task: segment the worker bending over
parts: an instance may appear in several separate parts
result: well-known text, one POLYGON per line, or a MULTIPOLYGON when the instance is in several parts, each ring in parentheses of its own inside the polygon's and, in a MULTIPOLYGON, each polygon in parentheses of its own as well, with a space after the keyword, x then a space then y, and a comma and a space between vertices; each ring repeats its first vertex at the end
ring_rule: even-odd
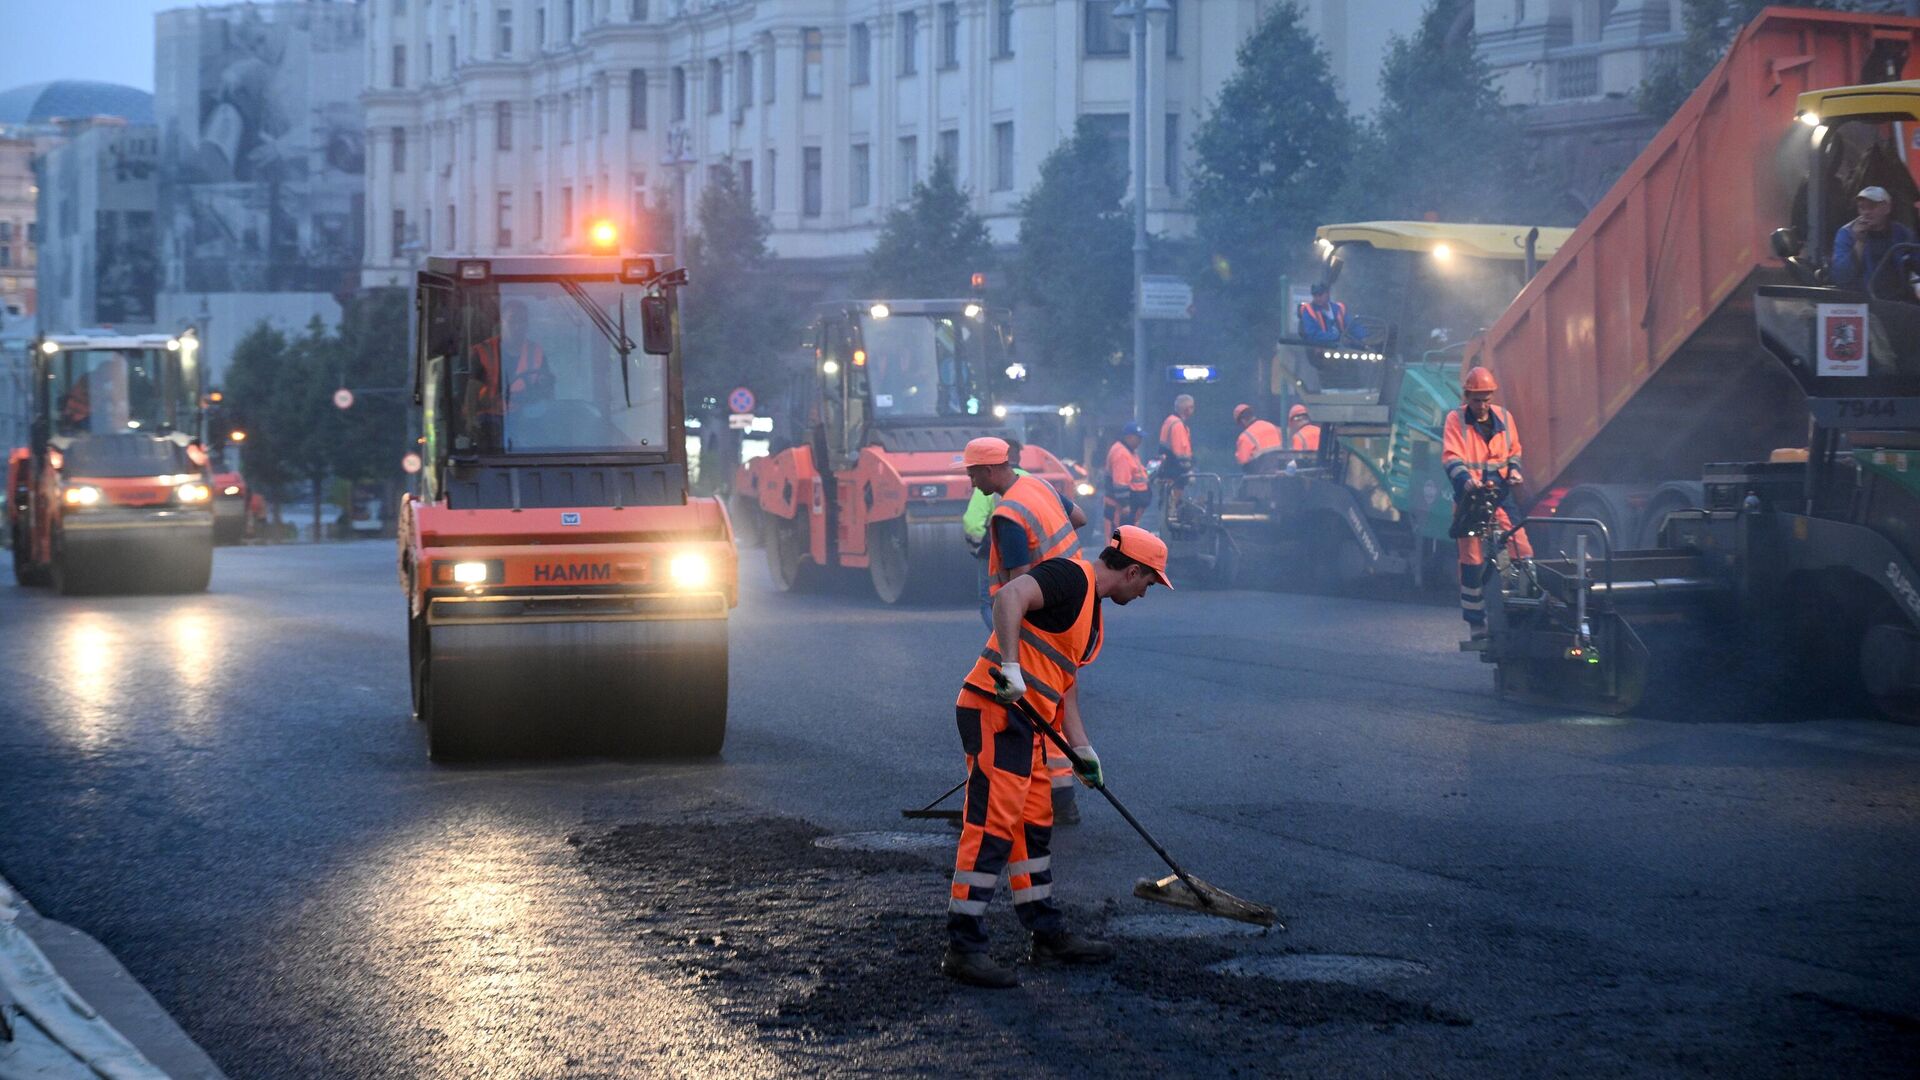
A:
MULTIPOLYGON (((1499 384, 1485 367, 1473 367, 1463 383, 1465 402, 1461 408, 1448 413, 1444 426, 1442 462, 1459 504, 1470 492, 1491 486, 1500 489, 1500 502, 1517 501, 1524 481, 1520 469, 1521 445, 1511 413, 1490 401, 1499 384)), ((1485 548, 1481 536, 1458 537, 1462 611, 1473 641, 1485 640, 1484 586, 1488 577, 1485 548)), ((1524 530, 1514 530, 1508 545, 1516 558, 1531 558, 1533 553, 1524 530)), ((1512 529, 1511 521, 1503 505, 1494 511, 1490 529, 1512 529)))
POLYGON ((1143 431, 1137 423, 1127 422, 1120 436, 1110 447, 1106 457, 1106 472, 1104 504, 1107 529, 1109 533, 1120 525, 1138 523, 1150 499, 1150 478, 1138 455, 1138 448, 1143 440, 1143 431))
POLYGON ((1245 472, 1251 473, 1275 471, 1280 455, 1285 449, 1284 439, 1279 429, 1272 423, 1258 417, 1251 405, 1243 403, 1236 406, 1233 412, 1234 419, 1241 429, 1236 443, 1235 458, 1245 472))
POLYGON ((1127 605, 1157 583, 1168 586, 1165 543, 1139 527, 1121 526, 1093 563, 1075 555, 1043 561, 996 593, 992 634, 964 680, 956 705, 956 719, 968 769, 966 806, 949 898, 948 945, 941 969, 949 978, 978 987, 1007 988, 1018 985, 1016 974, 989 957, 985 916, 1000 875, 1007 872, 1016 914, 1032 936, 1030 961, 1078 964, 1101 963, 1113 959, 1113 946, 1065 930, 1063 912, 1053 900, 1050 843, 1054 817, 1041 746, 1052 746, 1014 702, 1022 702, 1070 743, 1085 765, 1080 779, 1091 786, 1105 781, 1079 711, 1077 673, 1099 655, 1103 636, 1101 600, 1127 605))
POLYGON ((1158 479, 1165 488, 1163 498, 1163 510, 1169 523, 1175 518, 1193 463, 1193 451, 1188 421, 1195 409, 1195 402, 1191 395, 1182 393, 1175 398, 1172 412, 1163 422, 1159 431, 1159 440, 1162 456, 1158 479))

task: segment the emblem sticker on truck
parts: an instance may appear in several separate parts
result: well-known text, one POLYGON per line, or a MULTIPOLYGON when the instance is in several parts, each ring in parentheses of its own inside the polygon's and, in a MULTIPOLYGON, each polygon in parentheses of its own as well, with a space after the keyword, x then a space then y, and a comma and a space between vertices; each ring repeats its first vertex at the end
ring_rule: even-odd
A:
POLYGON ((561 526, 578 526, 581 520, 579 512, 575 511, 571 512, 562 512, 561 517, 561 526))

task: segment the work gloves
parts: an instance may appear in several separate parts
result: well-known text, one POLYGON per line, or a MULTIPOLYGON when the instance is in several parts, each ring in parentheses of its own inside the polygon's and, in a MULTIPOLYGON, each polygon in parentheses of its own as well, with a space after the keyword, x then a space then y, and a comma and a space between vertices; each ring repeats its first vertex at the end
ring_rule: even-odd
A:
POLYGON ((1091 746, 1084 745, 1073 748, 1073 752, 1080 762, 1074 767, 1077 778, 1086 786, 1093 788, 1104 787, 1104 773, 1099 757, 1091 746))
POLYGON ((1027 687, 1018 663, 1008 662, 1001 666, 1000 673, 995 676, 996 699, 1003 703, 1010 704, 1024 697, 1027 687))

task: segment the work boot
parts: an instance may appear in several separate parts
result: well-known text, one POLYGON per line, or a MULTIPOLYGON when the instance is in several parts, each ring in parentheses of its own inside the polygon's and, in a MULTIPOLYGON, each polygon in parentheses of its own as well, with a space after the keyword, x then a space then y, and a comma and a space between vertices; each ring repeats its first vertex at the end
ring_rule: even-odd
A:
POLYGON ((1016 988, 1019 984, 1018 976, 1011 969, 1000 966, 985 952, 961 952, 949 947, 943 959, 941 969, 943 974, 956 981, 972 986, 995 989, 1016 988))
POLYGON ((1029 962, 1037 964, 1050 963, 1081 965, 1106 963, 1115 959, 1116 951, 1112 944, 1069 932, 1048 935, 1034 934, 1029 962))
POLYGON ((1081 815, 1077 807, 1076 794, 1072 788, 1054 788, 1052 796, 1053 800, 1054 822, 1056 826, 1075 825, 1081 823, 1081 815))
POLYGON ((1475 642, 1485 642, 1488 638, 1488 629, 1483 625, 1476 625, 1471 628, 1470 635, 1470 641, 1475 642))

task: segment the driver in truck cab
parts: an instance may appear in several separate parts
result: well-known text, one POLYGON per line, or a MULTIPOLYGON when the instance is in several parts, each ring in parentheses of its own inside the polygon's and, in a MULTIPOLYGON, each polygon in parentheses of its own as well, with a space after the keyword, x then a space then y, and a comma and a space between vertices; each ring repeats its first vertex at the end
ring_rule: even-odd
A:
POLYGON ((468 410, 470 415, 499 419, 515 405, 515 399, 539 398, 551 394, 553 376, 547 371, 544 353, 540 345, 527 337, 528 313, 524 300, 510 299, 502 303, 498 333, 474 345, 472 349, 472 368, 467 381, 468 410), (501 363, 503 355, 508 363, 503 375, 501 363))

